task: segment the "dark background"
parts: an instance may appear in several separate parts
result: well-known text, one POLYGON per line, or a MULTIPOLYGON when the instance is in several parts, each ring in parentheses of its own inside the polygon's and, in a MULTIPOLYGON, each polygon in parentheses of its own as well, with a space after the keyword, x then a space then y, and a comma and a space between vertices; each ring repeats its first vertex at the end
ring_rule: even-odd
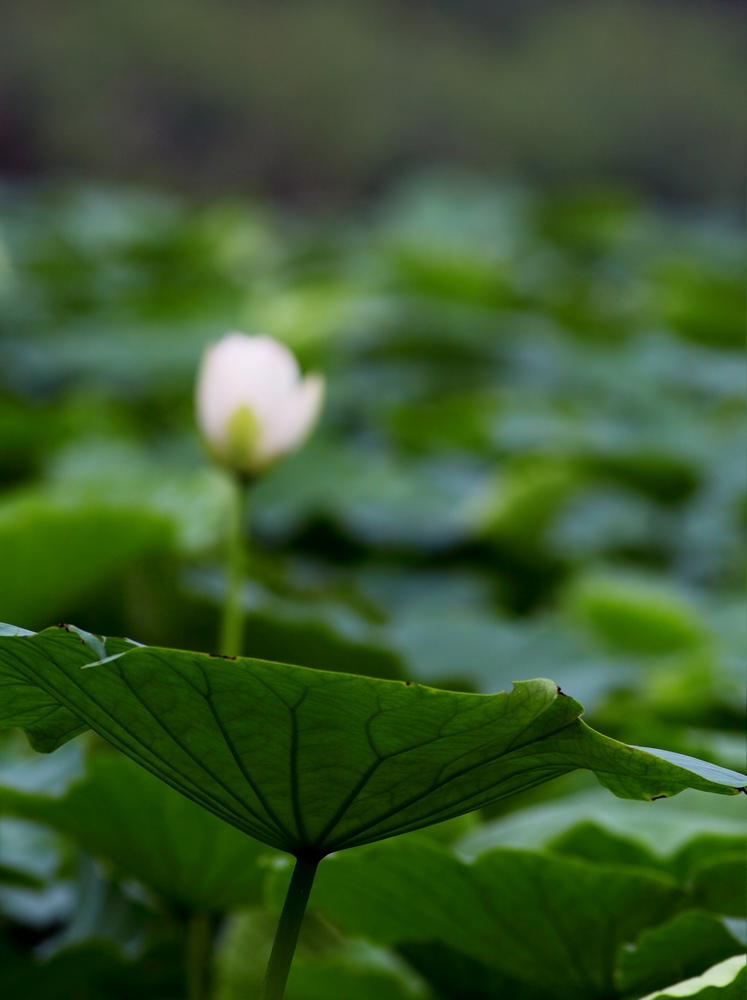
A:
POLYGON ((733 207, 741 202, 745 144, 746 39, 742 5, 722 0, 625 0, 528 0, 441 0, 434 2, 307 0, 75 0, 26 0, 23 4, 4 1, 0 10, 0 177, 115 180, 165 184, 206 195, 244 192, 335 204, 378 192, 403 172, 436 162, 552 185, 610 182, 647 191, 664 200, 710 202, 733 207))

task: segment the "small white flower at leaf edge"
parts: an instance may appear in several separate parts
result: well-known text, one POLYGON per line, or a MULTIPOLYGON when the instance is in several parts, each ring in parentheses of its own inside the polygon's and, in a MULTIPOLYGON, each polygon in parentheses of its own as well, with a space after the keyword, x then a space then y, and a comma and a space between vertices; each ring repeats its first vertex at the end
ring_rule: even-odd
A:
POLYGON ((323 401, 324 381, 318 374, 302 377, 295 357, 289 349, 269 336, 231 332, 205 350, 198 374, 196 392, 197 423, 209 449, 215 459, 241 475, 251 477, 264 470, 276 460, 300 446, 317 422, 323 401))

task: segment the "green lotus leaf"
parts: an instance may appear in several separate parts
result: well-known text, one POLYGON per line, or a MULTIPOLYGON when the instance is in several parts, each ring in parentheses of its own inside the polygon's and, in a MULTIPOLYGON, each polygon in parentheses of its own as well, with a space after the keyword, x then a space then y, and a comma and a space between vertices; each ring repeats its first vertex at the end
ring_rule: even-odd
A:
POLYGON ((0 618, 23 622, 32 626, 64 614, 79 601, 88 598, 99 587, 112 581, 128 567, 147 556, 168 549, 173 535, 172 523, 164 516, 145 509, 108 506, 90 501, 68 502, 32 494, 0 502, 0 550, 2 554, 2 573, 0 577, 0 618))
POLYGON ((551 851, 602 863, 613 862, 662 871, 689 885, 695 904, 700 908, 735 917, 744 917, 744 883, 746 836, 706 835, 695 836, 674 853, 653 854, 638 838, 621 836, 591 822, 583 822, 546 841, 546 847, 551 851))
POLYGON ((95 755, 89 762, 84 779, 72 785, 62 797, 0 787, 0 813, 43 823, 70 837, 82 849, 115 865, 120 872, 133 877, 170 902, 188 910, 218 913, 259 902, 265 872, 257 863, 269 849, 185 798, 122 755, 109 752, 95 755))
POLYGON ((464 983, 470 983, 470 1000, 492 1000, 496 998, 509 997, 513 1000, 553 1000, 552 995, 546 990, 505 975, 496 969, 465 954, 441 942, 422 942, 400 944, 397 950, 404 956, 409 964, 436 990, 439 1000, 464 1000, 464 983))
POLYGON ((747 958, 743 955, 737 955, 715 965, 701 975, 675 984, 641 998, 641 1000, 667 1000, 684 997, 700 1000, 743 1000, 747 983, 747 958))
MULTIPOLYGON (((445 848, 423 838, 405 838, 328 858, 320 864, 310 904, 343 931, 383 945, 402 947, 406 955, 414 945, 431 943, 452 948, 529 990, 559 1000, 605 1000, 616 995, 614 975, 618 952, 646 929, 669 919, 682 903, 683 894, 674 881, 661 873, 638 871, 623 865, 597 864, 530 851, 500 849, 487 853, 474 863, 465 863, 445 848)), ((279 876, 270 891, 280 899, 284 887, 279 876)), ((506 986, 505 996, 522 995, 517 986, 506 986)))
MULTIPOLYGON (((15 727, 24 729, 32 746, 39 752, 51 752, 90 727, 82 718, 60 703, 57 698, 29 679, 27 675, 15 665, 11 647, 4 647, 6 653, 0 673, 0 730, 15 727)), ((89 664, 91 660, 100 658, 100 652, 91 644, 92 636, 79 630, 71 630, 78 638, 55 646, 56 655, 72 666, 80 668, 89 664)), ((34 637, 37 633, 3 624, 0 628, 0 637, 34 637)), ((126 641, 108 640, 107 647, 110 651, 130 648, 126 641)))
POLYGON ((54 717, 48 734, 45 719, 58 705, 172 786, 255 839, 296 855, 316 859, 338 850, 373 842, 461 815, 581 767, 593 770, 601 782, 621 797, 652 799, 690 788, 731 795, 747 784, 746 776, 678 755, 675 762, 651 751, 630 747, 598 734, 579 719, 583 708, 548 679, 517 682, 512 691, 487 696, 437 690, 416 684, 363 677, 249 659, 233 660, 185 651, 132 645, 125 640, 106 641, 104 652, 84 633, 58 626, 32 636, 0 636, 1 717, 5 726, 19 725, 31 730, 38 746, 60 740, 60 720, 54 717))
POLYGON ((653 864, 681 879, 688 877, 693 869, 715 855, 741 850, 747 845, 743 808, 735 808, 735 801, 719 796, 704 797, 692 792, 657 802, 653 808, 647 803, 611 799, 601 787, 592 787, 580 792, 559 797, 509 812, 495 820, 477 825, 462 836, 457 846, 460 856, 473 858, 496 847, 547 848, 594 860, 621 860, 627 855, 625 863, 634 863, 634 855, 648 867, 653 864), (562 842, 573 830, 583 824, 592 826, 626 845, 607 843, 607 847, 615 853, 604 859, 599 852, 603 849, 594 839, 583 845, 581 838, 573 836, 566 851, 562 842), (636 844, 643 854, 635 851, 636 844))
POLYGON ((744 951, 743 945, 732 935, 722 921, 716 917, 696 910, 689 910, 658 926, 644 931, 633 948, 624 949, 620 956, 617 974, 618 984, 623 995, 638 995, 699 974, 715 964, 744 951))
POLYGON ((710 859, 693 872, 692 892, 697 904, 705 909, 731 917, 744 919, 747 915, 745 893, 745 874, 747 868, 744 849, 710 859))

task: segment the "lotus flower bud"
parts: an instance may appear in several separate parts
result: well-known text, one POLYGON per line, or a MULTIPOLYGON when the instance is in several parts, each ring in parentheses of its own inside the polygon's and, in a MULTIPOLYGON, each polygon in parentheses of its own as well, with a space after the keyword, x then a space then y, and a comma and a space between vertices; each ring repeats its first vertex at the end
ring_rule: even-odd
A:
POLYGON ((201 432, 214 458, 240 475, 249 478, 262 471, 283 455, 295 450, 307 437, 318 418, 323 400, 324 382, 322 376, 312 375, 302 378, 296 358, 288 348, 268 336, 250 336, 233 331, 206 349, 198 375, 196 391, 197 420, 201 432))

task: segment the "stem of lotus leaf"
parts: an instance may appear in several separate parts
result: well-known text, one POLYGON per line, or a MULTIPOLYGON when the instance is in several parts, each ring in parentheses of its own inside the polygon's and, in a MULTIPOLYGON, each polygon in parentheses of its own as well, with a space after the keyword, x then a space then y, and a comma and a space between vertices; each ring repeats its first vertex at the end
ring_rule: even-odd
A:
POLYGON ((202 912, 195 912, 190 918, 186 928, 185 957, 187 989, 188 1000, 207 1000, 209 993, 209 977, 211 953, 212 922, 209 914, 202 912))
POLYGON ((248 495, 248 484, 237 478, 232 481, 231 507, 228 525, 226 551, 226 589, 222 613, 220 636, 220 651, 222 655, 233 657, 241 655, 242 649, 244 612, 242 604, 242 588, 246 571, 247 553, 247 545, 244 530, 244 524, 248 495))
POLYGON ((318 865, 318 860, 309 860, 298 857, 295 866, 282 911, 259 1000, 283 1000, 285 988, 309 897, 318 865))

